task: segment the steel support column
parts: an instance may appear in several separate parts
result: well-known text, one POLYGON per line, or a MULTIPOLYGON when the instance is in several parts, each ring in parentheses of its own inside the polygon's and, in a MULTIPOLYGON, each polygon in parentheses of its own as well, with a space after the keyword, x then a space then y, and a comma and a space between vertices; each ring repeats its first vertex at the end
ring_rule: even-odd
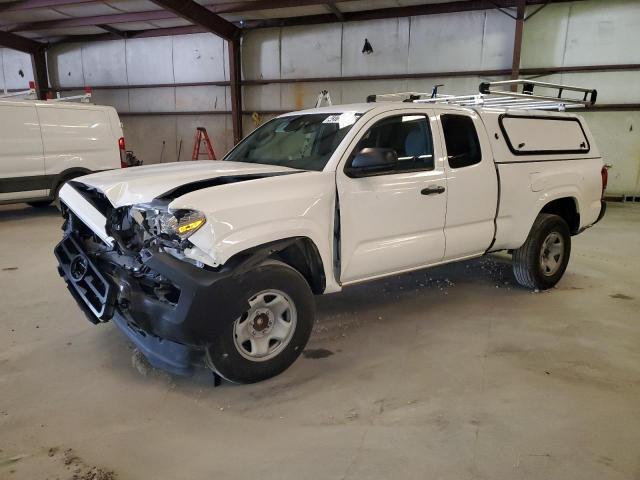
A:
MULTIPOLYGON (((522 41, 526 8, 526 0, 518 0, 517 5, 517 12, 515 22, 515 31, 514 38, 513 57, 512 64, 511 79, 515 79, 519 78, 520 72, 520 66, 522 45, 522 41)), ((515 91, 515 86, 511 89, 515 91)))
POLYGON ((38 99, 46 99, 46 95, 49 87, 46 63, 46 52, 45 54, 46 45, 42 43, 8 32, 0 31, 0 46, 2 46, 30 54, 31 58, 33 72, 36 91, 38 99))
POLYGON ((45 49, 40 49, 31 53, 31 57, 36 93, 39 100, 46 100, 49 87, 46 58, 45 49))
POLYGON ((241 78, 241 57, 240 38, 235 38, 228 42, 230 91, 231 103, 231 109, 234 144, 236 144, 243 138, 242 129, 242 101, 241 78))

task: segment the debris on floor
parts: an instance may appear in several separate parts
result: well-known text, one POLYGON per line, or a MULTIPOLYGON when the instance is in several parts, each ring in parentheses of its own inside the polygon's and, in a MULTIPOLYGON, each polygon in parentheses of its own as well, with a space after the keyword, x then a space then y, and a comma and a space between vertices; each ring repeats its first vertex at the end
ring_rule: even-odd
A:
POLYGON ((148 375, 153 368, 148 361, 144 355, 137 349, 133 349, 131 357, 131 361, 133 366, 140 374, 144 376, 148 375))
MULTIPOLYGON (((72 473, 69 480, 115 480, 117 477, 114 471, 113 471, 96 466, 89 466, 70 448, 66 448, 63 453, 62 460, 64 464, 72 473)), ((55 457, 57 453, 57 449, 54 447, 49 450, 49 456, 55 457), (53 450, 53 455, 50 454, 53 450)))

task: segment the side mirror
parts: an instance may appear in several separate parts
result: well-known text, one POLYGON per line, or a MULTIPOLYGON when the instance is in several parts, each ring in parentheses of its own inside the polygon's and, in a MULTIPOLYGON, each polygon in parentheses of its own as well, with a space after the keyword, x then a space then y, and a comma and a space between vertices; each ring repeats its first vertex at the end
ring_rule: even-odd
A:
POLYGON ((350 177, 360 177, 372 174, 377 174, 389 172, 394 170, 398 161, 398 157, 396 151, 392 149, 382 148, 364 148, 355 156, 346 172, 350 177))

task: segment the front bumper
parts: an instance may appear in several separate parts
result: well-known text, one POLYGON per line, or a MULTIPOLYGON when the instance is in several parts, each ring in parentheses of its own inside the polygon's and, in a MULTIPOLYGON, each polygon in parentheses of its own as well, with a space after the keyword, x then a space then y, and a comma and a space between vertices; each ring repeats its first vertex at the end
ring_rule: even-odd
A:
POLYGON ((247 307, 244 292, 251 282, 242 275, 242 268, 221 272, 214 272, 199 268, 158 250, 145 250, 141 253, 143 268, 158 275, 176 287, 179 292, 178 302, 172 303, 157 297, 141 279, 129 270, 105 261, 98 256, 87 253, 73 233, 68 233, 54 250, 59 263, 58 271, 65 281, 69 290, 89 320, 95 324, 112 320, 128 336, 145 355, 152 365, 174 373, 187 374, 191 372, 191 363, 196 353, 212 342, 230 322, 239 317, 247 307))

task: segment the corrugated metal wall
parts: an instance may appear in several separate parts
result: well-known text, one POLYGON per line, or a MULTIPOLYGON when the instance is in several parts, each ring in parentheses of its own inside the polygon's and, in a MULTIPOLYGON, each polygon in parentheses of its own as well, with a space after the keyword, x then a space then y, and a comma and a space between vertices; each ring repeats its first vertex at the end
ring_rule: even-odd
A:
MULTIPOLYGON (((111 41, 83 44, 67 44, 51 48, 48 57, 51 84, 58 87, 71 87, 82 85, 97 87, 120 86, 138 86, 160 84, 177 84, 224 81, 228 79, 226 42, 211 34, 192 35, 111 41)), ((232 145, 231 118, 227 115, 198 115, 197 112, 228 111, 230 107, 228 86, 206 86, 184 86, 153 88, 96 89, 93 94, 94 103, 113 105, 122 114, 127 144, 146 164, 175 161, 180 153, 180 159, 190 158, 195 127, 206 126, 218 156, 222 156, 232 145), (128 113, 162 112, 168 114, 176 111, 193 113, 193 115, 167 115, 127 116, 128 113)))
MULTIPOLYGON (((243 37, 243 78, 249 80, 311 78, 498 69, 511 68, 514 21, 498 10, 336 24, 255 30, 243 37), (361 54, 366 37, 374 48, 371 55, 361 54)), ((54 86, 67 87, 89 85, 94 87, 228 81, 227 49, 224 41, 210 34, 191 35, 60 45, 50 50, 48 58, 51 81, 54 86)), ((122 114, 128 145, 147 163, 175 161, 180 150, 182 160, 190 155, 195 127, 202 125, 207 127, 219 157, 232 147, 231 117, 225 114, 203 115, 197 112, 226 111, 230 110, 229 89, 223 86, 174 86, 158 88, 99 89, 94 92, 94 103, 114 105, 122 114), (132 116, 145 112, 162 112, 166 115, 132 116), (171 115, 171 112, 194 112, 190 115, 171 115)), ((590 0, 547 6, 525 24, 521 67, 540 67, 640 63, 640 2, 633 0, 590 0)), ((312 106, 320 89, 329 89, 334 103, 363 102, 368 94, 410 90, 429 91, 433 85, 443 83, 445 93, 468 93, 476 91, 481 78, 444 78, 326 82, 276 83, 243 87, 244 110, 259 111, 299 109, 312 106)), ((610 192, 640 193, 640 112, 597 112, 586 115, 607 162, 613 164, 610 181, 610 192)), ((576 73, 543 77, 539 79, 599 88, 599 103, 640 103, 640 72, 632 72, 576 73)), ((0 53, 3 67, 0 87, 25 88, 32 75, 29 56, 4 49, 0 53)), ((245 134, 256 125, 250 115, 244 115, 245 134)))
MULTIPOLYGON (((640 64, 640 49, 636 48, 640 41, 640 3, 636 0, 590 0, 583 2, 549 5, 525 24, 523 43, 522 67, 603 65, 612 64, 640 64)), ((635 111, 621 112, 589 112, 584 115, 597 140, 598 146, 606 162, 611 165, 608 190, 610 194, 640 194, 640 111, 635 111)), ((569 73, 541 77, 539 80, 598 88, 598 103, 640 103, 640 72, 636 71, 615 72, 569 73)))

